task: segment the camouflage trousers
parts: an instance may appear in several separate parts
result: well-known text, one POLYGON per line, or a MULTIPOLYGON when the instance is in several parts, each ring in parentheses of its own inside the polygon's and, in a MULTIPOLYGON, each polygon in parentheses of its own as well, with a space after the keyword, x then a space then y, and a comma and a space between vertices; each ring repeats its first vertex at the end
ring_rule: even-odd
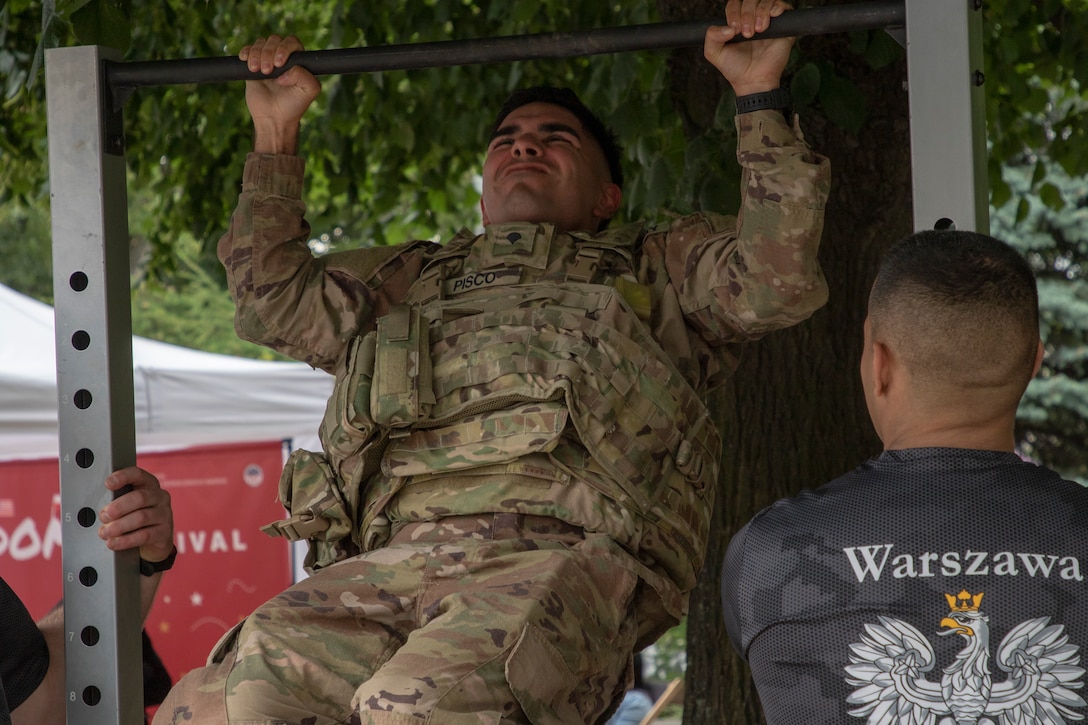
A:
POLYGON ((627 554, 606 536, 578 532, 555 519, 496 514, 478 517, 461 516, 407 525, 388 545, 321 570, 261 606, 218 645, 207 666, 183 676, 157 712, 154 725, 339 725, 347 723, 472 725, 485 724, 567 725, 602 722, 627 689, 638 618, 631 615, 638 578, 623 565, 627 554))

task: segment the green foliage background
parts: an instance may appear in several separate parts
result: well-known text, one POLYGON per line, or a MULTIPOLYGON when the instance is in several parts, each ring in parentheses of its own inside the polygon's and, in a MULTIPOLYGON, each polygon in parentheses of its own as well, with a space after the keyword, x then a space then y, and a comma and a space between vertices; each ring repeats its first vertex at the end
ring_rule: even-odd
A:
POLYGON ((1061 166, 1044 157, 1022 165, 1006 167, 1005 176, 1013 193, 1009 201, 992 215, 992 229, 997 236, 1012 240, 1026 255, 1036 271, 1039 286, 1041 315, 1041 334, 1045 342, 1046 354, 1040 374, 1032 381, 1017 413, 1022 450, 1037 460, 1045 462, 1086 483, 1088 479, 1088 335, 1088 176, 1071 177, 1061 166), (1032 174, 1039 174, 1057 195, 1048 206, 1040 195, 1030 193, 1032 174))
MULTIPOLYGON (((633 139, 627 160, 649 172, 634 175, 628 192, 628 214, 665 206, 684 212, 699 197, 732 197, 714 183, 722 173, 687 174, 700 165, 705 145, 688 148, 672 113, 663 54, 629 54, 566 61, 323 77, 324 92, 307 117, 301 151, 308 160, 309 218, 318 232, 340 226, 355 244, 386 244, 414 236, 446 236, 468 221, 479 198, 473 184, 492 109, 516 86, 546 82, 568 84, 583 89, 587 102, 607 110, 622 137, 633 139)), ((520 34, 548 29, 565 30, 653 21, 653 12, 644 4, 531 2, 487 3, 423 1, 409 11, 399 2, 131 4, 109 0, 59 3, 45 22, 47 43, 95 42, 127 48, 126 60, 233 55, 254 36, 296 32, 308 48, 353 47, 520 34)), ((211 246, 222 231, 238 189, 238 174, 251 141, 241 83, 142 89, 124 107, 132 189, 143 190, 154 209, 141 229, 151 245, 150 276, 168 276, 174 265, 172 246, 179 232, 187 232, 211 246)), ((27 89, 13 81, 9 98, 38 120, 33 126, 13 129, 12 136, 39 138, 34 154, 23 142, 14 143, 5 192, 28 201, 43 199, 45 176, 40 84, 27 89)), ((37 3, 10 2, 6 10, 9 33, 30 39, 37 3)), ((35 49, 29 46, 10 56, 23 66, 35 49)))

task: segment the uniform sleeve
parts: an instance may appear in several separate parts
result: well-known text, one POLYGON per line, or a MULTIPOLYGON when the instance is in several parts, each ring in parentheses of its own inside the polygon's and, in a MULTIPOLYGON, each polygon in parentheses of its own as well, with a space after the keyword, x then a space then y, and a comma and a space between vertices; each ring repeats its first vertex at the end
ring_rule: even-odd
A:
POLYGON ((664 239, 669 276, 680 291, 681 304, 687 319, 711 345, 746 341, 805 320, 827 301, 827 285, 817 259, 830 180, 829 160, 809 149, 796 126, 791 127, 779 111, 760 111, 737 115, 738 144, 737 157, 742 169, 742 197, 738 219, 712 214, 699 214, 676 221, 664 239))
POLYGON ((49 665, 49 654, 45 639, 21 601, 1 578, 0 580, 0 679, 0 712, 4 711, 3 698, 6 694, 6 707, 13 711, 26 700, 37 688, 44 678, 49 665))
POLYGON ((372 329, 375 320, 400 299, 418 275, 427 243, 357 249, 315 258, 307 245, 310 233, 301 196, 305 161, 295 156, 251 153, 246 160, 241 193, 227 233, 219 240, 218 255, 227 272, 228 285, 236 306, 235 327, 239 336, 315 366, 332 372, 351 339, 372 329))

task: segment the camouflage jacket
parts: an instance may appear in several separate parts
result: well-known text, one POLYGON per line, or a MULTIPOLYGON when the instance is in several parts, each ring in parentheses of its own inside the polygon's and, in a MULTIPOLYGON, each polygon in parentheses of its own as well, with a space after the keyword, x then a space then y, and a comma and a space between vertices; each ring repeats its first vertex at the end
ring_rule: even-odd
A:
MULTIPOLYGON (((804 320, 826 301, 826 285, 816 259, 829 180, 828 162, 811 151, 776 111, 738 115, 738 158, 744 171, 739 219, 707 213, 689 215, 657 229, 631 224, 597 234, 559 234, 549 225, 501 225, 479 235, 463 232, 444 246, 420 240, 393 247, 355 249, 314 259, 306 244, 310 234, 301 200, 303 161, 296 157, 251 155, 247 161, 239 203, 219 250, 237 306, 238 334, 338 375, 341 401, 332 401, 321 434, 332 473, 344 491, 340 503, 353 512, 347 525, 361 550, 379 545, 398 521, 501 510, 512 500, 515 511, 553 516, 612 536, 639 559, 632 567, 661 594, 667 610, 676 617, 701 565, 720 444, 699 399, 736 365, 728 347, 804 320), (381 392, 374 368, 409 334, 387 332, 414 329, 420 307, 431 328, 430 343, 437 391, 462 361, 441 359, 442 335, 454 338, 462 304, 442 307, 444 299, 474 303, 473 338, 489 338, 479 330, 535 330, 545 323, 561 331, 579 322, 561 311, 594 305, 591 327, 577 333, 592 343, 579 358, 584 378, 593 378, 598 366, 610 383, 602 388, 572 383, 560 391, 544 385, 528 396, 531 408, 508 406, 507 413, 555 434, 526 443, 503 439, 518 461, 470 452, 473 480, 464 475, 465 464, 433 453, 437 441, 461 440, 467 428, 502 425, 466 414, 462 421, 431 384, 410 405, 448 411, 438 428, 396 430, 402 418, 380 410, 381 392), (546 289, 557 318, 527 320, 502 315, 531 303, 537 288, 546 289), (620 409, 637 408, 642 421, 658 421, 657 443, 639 448, 640 425, 626 424, 620 409), (502 485, 476 486, 487 472, 501 472, 502 485)), ((429 357, 418 346, 403 354, 410 367, 429 357)), ((464 385, 446 396, 455 402, 479 393, 464 385)), ((483 355, 473 348, 460 359, 483 355)), ((570 334, 563 345, 579 344, 570 334)))

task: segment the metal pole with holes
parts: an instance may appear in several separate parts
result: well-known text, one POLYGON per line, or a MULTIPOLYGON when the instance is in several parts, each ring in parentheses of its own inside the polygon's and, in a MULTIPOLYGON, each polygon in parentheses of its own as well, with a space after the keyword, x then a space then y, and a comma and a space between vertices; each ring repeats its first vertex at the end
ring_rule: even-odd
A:
POLYGON ((49 53, 46 71, 53 243, 56 334, 65 619, 67 722, 82 725, 143 722, 143 700, 138 560, 136 549, 112 554, 98 537, 98 512, 113 496, 102 483, 111 471, 135 464, 134 416, 126 182, 121 114, 112 110, 104 73, 104 60, 115 53, 95 47, 79 47, 49 53))

